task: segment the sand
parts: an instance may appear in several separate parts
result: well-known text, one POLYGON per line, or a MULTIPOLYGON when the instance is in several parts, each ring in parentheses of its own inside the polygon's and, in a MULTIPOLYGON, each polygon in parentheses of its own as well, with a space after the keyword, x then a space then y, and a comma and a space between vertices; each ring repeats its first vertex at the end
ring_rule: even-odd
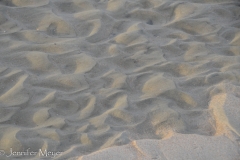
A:
POLYGON ((240 0, 79 0, 0 0, 0 159, 7 160, 23 159, 92 160, 104 159, 149 160, 154 159, 169 160, 240 160, 240 62, 240 0))

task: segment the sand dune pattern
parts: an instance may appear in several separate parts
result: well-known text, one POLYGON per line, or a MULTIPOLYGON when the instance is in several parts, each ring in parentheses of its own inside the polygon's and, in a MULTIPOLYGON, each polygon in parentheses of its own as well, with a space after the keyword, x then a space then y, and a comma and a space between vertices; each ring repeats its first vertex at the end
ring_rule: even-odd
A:
MULTIPOLYGON (((141 139, 158 139, 162 145, 177 133, 181 136, 192 135, 203 137, 215 138, 225 136, 232 140, 231 145, 235 146, 239 145, 237 139, 240 135, 239 110, 240 100, 240 3, 236 0, 185 0, 181 1, 169 0, 0 0, 0 123, 0 149, 7 151, 11 148, 15 151, 46 149, 53 151, 64 151, 57 159, 69 159, 73 158, 88 159, 84 155, 113 146, 119 146, 129 144, 134 146, 141 145, 141 139)), ((37 159, 40 157, 14 157, 18 159, 37 159)), ((229 159, 234 159, 235 149, 229 159)), ((144 157, 149 160, 155 157, 144 157)))

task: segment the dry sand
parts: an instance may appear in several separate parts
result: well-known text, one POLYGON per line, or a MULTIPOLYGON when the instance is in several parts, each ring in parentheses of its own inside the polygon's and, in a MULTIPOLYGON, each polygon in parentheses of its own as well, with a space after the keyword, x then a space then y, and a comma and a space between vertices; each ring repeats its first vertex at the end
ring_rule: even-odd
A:
POLYGON ((27 159, 88 160, 122 160, 152 159, 167 160, 240 160, 239 147, 240 139, 240 0, 83 0, 0 0, 0 154, 5 151, 5 155, 0 155, 1 160, 27 159), (11 155, 11 150, 20 153, 28 151, 37 152, 37 151, 64 152, 53 158, 48 155, 11 155))

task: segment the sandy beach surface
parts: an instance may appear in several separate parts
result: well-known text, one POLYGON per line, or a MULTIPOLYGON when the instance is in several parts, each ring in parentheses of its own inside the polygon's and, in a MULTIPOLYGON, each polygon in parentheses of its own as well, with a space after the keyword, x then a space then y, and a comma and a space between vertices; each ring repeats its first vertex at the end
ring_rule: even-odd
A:
POLYGON ((34 160, 45 159, 68 160, 240 160, 240 4, 240 0, 0 0, 0 160, 34 160))

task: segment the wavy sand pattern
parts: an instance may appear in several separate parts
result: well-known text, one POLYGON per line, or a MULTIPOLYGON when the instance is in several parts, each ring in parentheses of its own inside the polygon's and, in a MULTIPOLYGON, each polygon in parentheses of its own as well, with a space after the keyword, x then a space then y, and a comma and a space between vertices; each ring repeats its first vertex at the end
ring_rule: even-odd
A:
MULTIPOLYGON (((72 159, 86 160, 93 159, 158 159, 165 160, 180 159, 199 160, 206 159, 239 160, 240 112, 240 6, 239 0, 185 0, 181 1, 171 0, 0 0, 0 141, 0 149, 10 155, 10 147, 15 151, 25 151, 29 148, 33 151, 41 150, 64 151, 61 155, 54 158, 59 160, 72 159)), ((1 159, 40 159, 40 156, 1 156, 1 159)))

